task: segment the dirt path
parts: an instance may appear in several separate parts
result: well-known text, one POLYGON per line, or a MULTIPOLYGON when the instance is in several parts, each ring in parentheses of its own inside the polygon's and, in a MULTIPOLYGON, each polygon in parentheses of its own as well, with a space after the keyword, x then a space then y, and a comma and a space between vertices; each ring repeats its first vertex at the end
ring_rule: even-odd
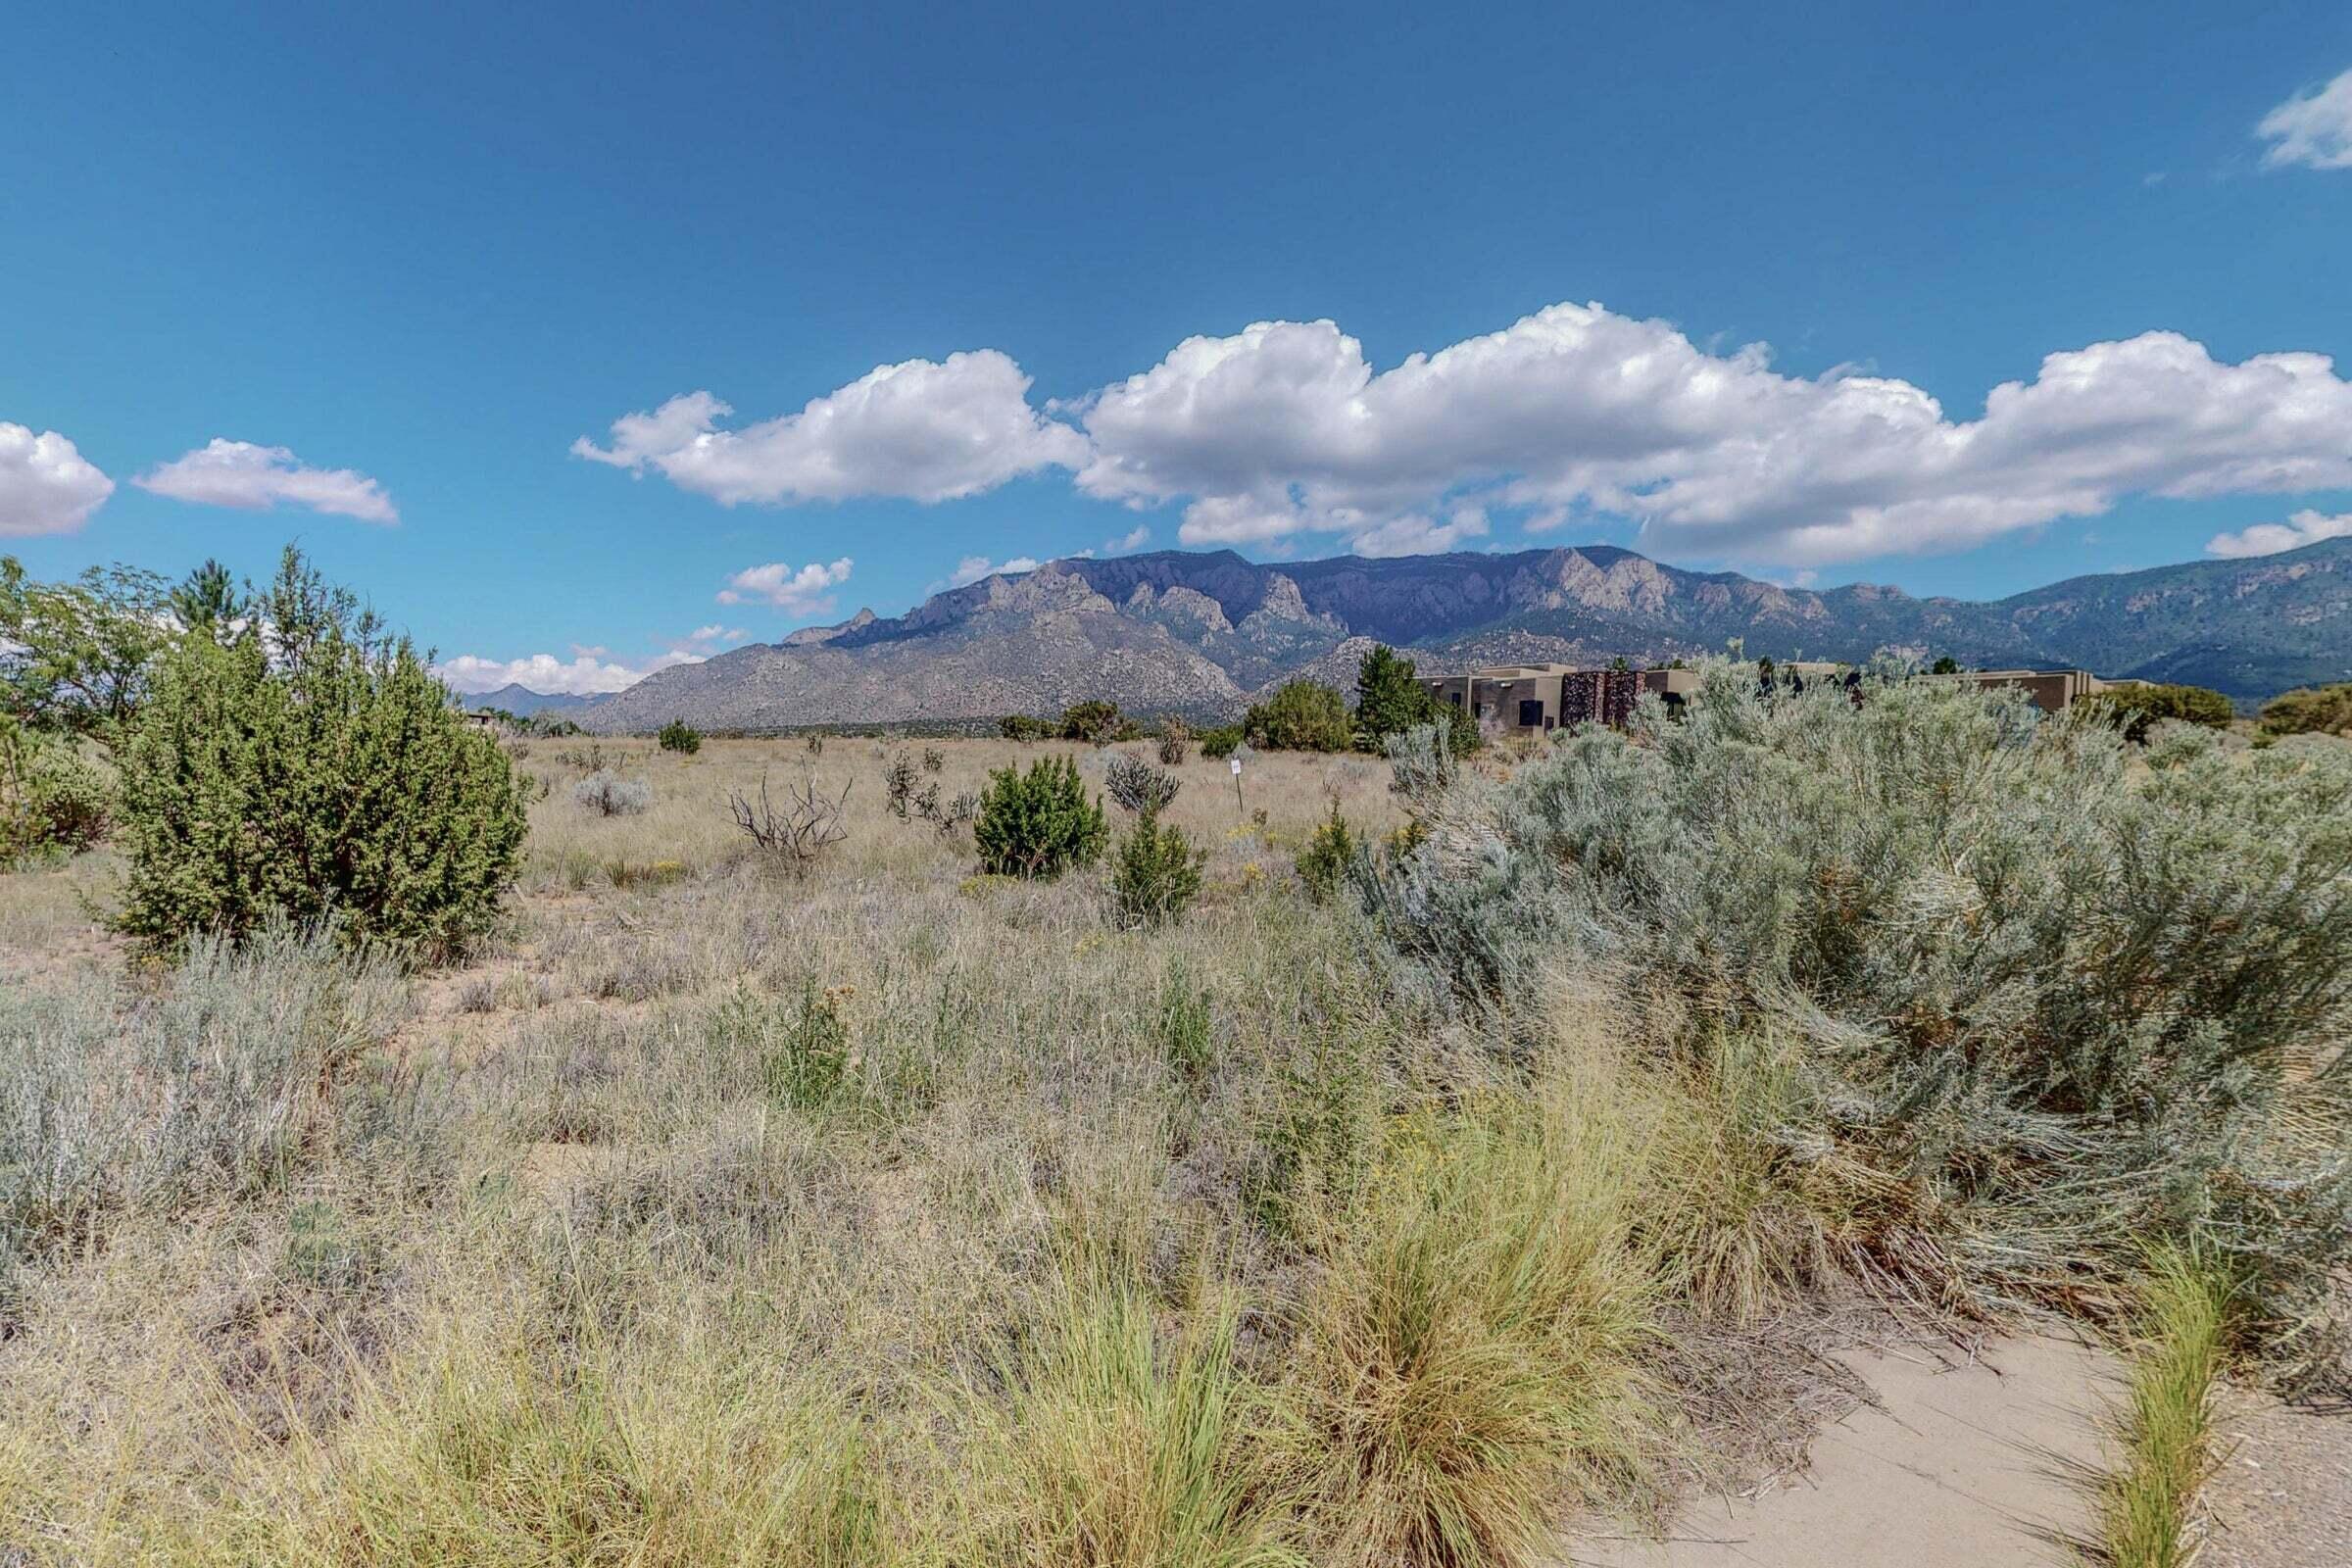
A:
POLYGON ((1571 1543, 1563 1564, 1584 1568, 2039 1568, 2070 1560, 2057 1535, 2086 1533, 2090 1504, 2081 1481, 2103 1465, 2097 1420, 2113 1386, 2114 1362, 2102 1352, 2068 1342, 2029 1338, 1993 1346, 1973 1362, 1912 1347, 1843 1357, 1874 1389, 1879 1404, 1856 1409, 1817 1435, 1807 1471, 1770 1483, 1752 1497, 1696 1499, 1676 1522, 1668 1542, 1591 1538, 1571 1543))
POLYGON ((2211 1533, 2201 1562, 2211 1568, 2341 1568, 2352 1563, 2352 1411, 2319 1411, 2285 1404, 2266 1395, 2233 1392, 2226 1396, 2215 1430, 2222 1462, 2206 1494, 2211 1533))

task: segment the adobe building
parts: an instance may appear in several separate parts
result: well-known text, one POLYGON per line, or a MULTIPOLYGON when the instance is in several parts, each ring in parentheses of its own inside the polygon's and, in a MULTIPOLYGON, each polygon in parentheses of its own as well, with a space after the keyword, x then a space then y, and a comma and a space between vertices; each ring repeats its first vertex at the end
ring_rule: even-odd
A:
POLYGON ((2084 669, 2041 670, 2008 669, 1972 671, 1921 677, 1932 681, 1963 684, 1981 688, 2021 688, 2030 704, 2044 712, 2059 713, 2076 703, 2105 691, 2108 684, 2084 669))
POLYGON ((1511 731, 1536 733, 1556 728, 1561 721, 1562 683, 1574 667, 1560 662, 1540 664, 1493 666, 1454 676, 1425 679, 1421 683, 1439 702, 1483 723, 1494 722, 1511 731))

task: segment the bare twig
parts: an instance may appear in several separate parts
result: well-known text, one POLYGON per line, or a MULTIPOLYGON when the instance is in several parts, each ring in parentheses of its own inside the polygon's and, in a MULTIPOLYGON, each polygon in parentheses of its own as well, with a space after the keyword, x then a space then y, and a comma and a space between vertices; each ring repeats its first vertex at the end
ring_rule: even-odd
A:
POLYGON ((796 789, 788 786, 780 806, 771 800, 768 777, 763 770, 757 803, 730 789, 728 802, 737 824, 762 853, 797 876, 804 875, 825 852, 848 837, 844 808, 851 785, 846 783, 838 796, 828 798, 818 791, 813 779, 796 789))

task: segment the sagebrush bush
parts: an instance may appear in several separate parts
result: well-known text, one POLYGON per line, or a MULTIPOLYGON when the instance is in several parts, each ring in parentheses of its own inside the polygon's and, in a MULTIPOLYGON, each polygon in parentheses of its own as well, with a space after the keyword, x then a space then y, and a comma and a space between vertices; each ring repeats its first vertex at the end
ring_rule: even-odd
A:
POLYGON ((1646 706, 1636 734, 1580 733, 1510 775, 1437 786, 1438 747, 1403 748, 1398 777, 1430 831, 1396 874, 1368 884, 1370 906, 1408 965, 1459 999, 1525 995, 1559 964, 1602 960, 1683 995, 1716 1018, 1771 1024, 1792 1043, 1810 1123, 1791 1131, 1904 1183, 1907 1207, 1936 1217, 1931 1243, 1880 1261, 1891 1275, 1992 1302, 2077 1291, 2086 1269, 2122 1279, 2148 1238, 2212 1239, 2274 1336, 2322 1316, 2328 1273, 2352 1255, 2352 1107, 2342 1055, 2352 1025, 2352 758, 2224 752, 2200 731, 2186 731, 2132 762, 2117 731, 2089 716, 2040 718, 2015 695, 1886 682, 1858 707, 1837 689, 1760 698, 1745 674, 1717 663, 1680 723, 1646 706))
POLYGON ((643 778, 623 779, 607 770, 600 769, 573 783, 572 796, 575 803, 604 816, 641 815, 652 805, 651 783, 643 778))
POLYGON ((694 755, 700 751, 703 739, 702 734, 681 719, 673 719, 662 727, 657 736, 661 750, 686 755, 694 755))
POLYGON ((1130 812, 1143 813, 1162 810, 1172 804, 1181 787, 1175 776, 1137 756, 1120 752, 1109 758, 1104 768, 1104 791, 1114 802, 1130 812))
POLYGON ((1108 832, 1101 801, 1089 801, 1074 760, 1057 757, 1039 760, 1025 771, 1012 767, 992 771, 979 799, 973 833, 983 872, 1050 879, 1072 867, 1089 865, 1101 857, 1108 832))
MULTIPOLYGON (((384 1042, 406 1014, 406 986, 383 959, 340 952, 330 933, 303 934, 282 925, 267 928, 241 946, 208 934, 192 937, 183 961, 157 995, 143 1002, 101 980, 61 995, 0 988, 0 1260, 85 1242, 105 1216, 135 1209, 166 1216, 198 1200, 239 1197, 285 1183, 306 1160, 320 1156, 338 1135, 329 1103, 366 1053, 384 1042)), ((368 1119, 354 1115, 346 1133, 366 1133, 368 1119)))
POLYGON ((1159 822, 1156 807, 1145 809, 1134 830, 1123 840, 1111 863, 1110 913, 1112 923, 1122 930, 1143 929, 1180 922, 1200 894, 1206 851, 1197 850, 1180 827, 1159 822))
POLYGON ((1167 766, 1180 766, 1187 760, 1193 740, 1193 729, 1181 716, 1167 713, 1157 723, 1156 755, 1160 763, 1167 766))
POLYGON ((447 691, 405 640, 385 637, 346 592, 326 589, 290 549, 262 613, 269 644, 255 628, 225 644, 205 636, 180 637, 159 660, 120 767, 122 837, 129 863, 122 927, 154 943, 176 942, 195 930, 245 931, 276 916, 311 922, 330 916, 348 940, 392 939, 442 955, 488 930, 516 873, 525 827, 523 795, 511 761, 492 735, 466 724, 450 707, 447 691))

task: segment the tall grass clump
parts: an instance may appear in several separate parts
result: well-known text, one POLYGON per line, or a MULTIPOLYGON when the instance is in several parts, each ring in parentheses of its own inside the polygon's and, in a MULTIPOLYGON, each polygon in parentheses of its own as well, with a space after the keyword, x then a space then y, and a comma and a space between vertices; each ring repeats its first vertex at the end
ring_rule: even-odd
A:
POLYGON ((1654 1431, 1639 1358, 1652 1333, 1650 1277, 1634 1243, 1633 1210, 1641 1158, 1629 1130, 1595 1087, 1553 1080, 1532 1098, 1505 1093, 1457 1113, 1432 1113, 1397 1132, 1352 1213, 1328 1215, 1319 1240, 1326 1265, 1300 1304, 1282 1397, 1290 1478, 1304 1496, 1314 1562, 1350 1565, 1506 1565, 1541 1561, 1557 1507, 1621 1497, 1647 1470, 1654 1431))
POLYGON ((973 1428, 987 1435, 974 1561, 1025 1568, 1306 1568, 1291 1542, 1295 1517, 1259 1462, 1265 1396, 1242 1374, 1237 1359, 1238 1315, 1230 1302, 1197 1309, 1169 1333, 1160 1331, 1152 1303, 1133 1282, 1110 1278, 1066 1280, 1034 1343, 998 1372, 1009 1399, 985 1396, 971 1413, 973 1428))
POLYGON ((2132 1349, 2119 1434, 2124 1447, 2121 1465, 2103 1489, 2099 1557, 2113 1568, 2182 1568, 2197 1555, 2191 1514, 2197 1493, 2213 1471, 2214 1391, 2225 1361, 2230 1294, 2228 1281, 2195 1251, 2164 1246, 2151 1254, 2132 1320, 2132 1349))
MULTIPOLYGON (((284 1186, 339 1135, 330 1103, 338 1080, 390 1034, 406 1011, 405 981, 381 959, 339 952, 331 934, 303 934, 280 925, 239 946, 206 935, 191 939, 184 961, 155 996, 138 999, 97 982, 62 993, 0 993, 0 1254, 23 1258, 86 1242, 109 1216, 137 1209, 167 1215, 199 1200, 237 1198, 284 1186)), ((345 1133, 368 1130, 356 1117, 345 1133)))
POLYGON ((1984 1305, 2119 1293, 2147 1238, 2208 1241, 2245 1285, 2248 1315, 2281 1350, 2317 1344, 2331 1272, 2352 1257, 2352 756, 2225 752, 2200 730, 2176 735, 2140 755, 2095 716, 2041 717, 2015 696, 1874 679, 1858 706, 1842 691, 1764 690, 1719 662, 1679 721, 1646 703, 1632 734, 1582 732, 1505 777, 1449 773, 1444 755, 1413 731, 1391 749, 1426 838, 1365 896, 1406 968, 1440 1004, 1475 1011, 1540 990, 1559 963, 1606 964, 1636 992, 1655 989, 1702 1022, 1676 1045, 1693 1059, 1715 1027, 1777 1032, 1789 1123, 1775 1136, 1807 1158, 1857 1161, 1900 1186, 1873 1200, 1923 1219, 1874 1260, 1887 1282, 1984 1305))

